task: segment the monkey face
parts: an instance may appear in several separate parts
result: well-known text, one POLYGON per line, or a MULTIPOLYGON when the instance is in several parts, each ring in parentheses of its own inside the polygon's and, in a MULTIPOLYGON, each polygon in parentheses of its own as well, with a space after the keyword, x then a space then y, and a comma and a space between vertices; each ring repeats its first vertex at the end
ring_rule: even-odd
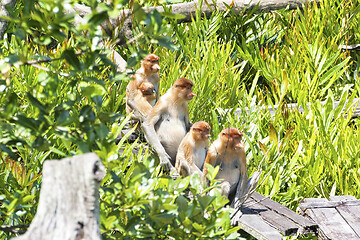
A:
POLYGON ((197 140, 206 140, 208 141, 210 136, 209 132, 211 128, 210 127, 208 123, 203 121, 199 121, 199 122, 194 123, 191 128, 191 129, 195 135, 197 140))
POLYGON ((196 97, 196 94, 192 92, 192 91, 191 87, 190 90, 189 88, 186 95, 186 99, 189 100, 191 100, 195 95, 196 97))
POLYGON ((178 86, 177 89, 179 89, 179 96, 183 99, 189 101, 195 96, 196 96, 196 94, 192 92, 192 87, 190 86, 178 86))
POLYGON ((154 54, 148 54, 143 61, 143 65, 145 69, 147 72, 156 73, 160 70, 159 59, 159 57, 154 54))
POLYGON ((159 61, 155 61, 150 64, 152 64, 151 67, 152 72, 155 73, 159 71, 160 70, 159 61))
POLYGON ((178 78, 180 79, 176 80, 173 86, 178 92, 179 90, 179 95, 182 99, 187 100, 191 100, 196 94, 192 92, 192 88, 193 84, 191 80, 184 78, 178 78))
POLYGON ((153 84, 150 82, 142 82, 139 87, 139 89, 142 93, 144 95, 151 95, 155 94, 155 90, 153 84))
POLYGON ((146 95, 151 95, 155 94, 155 89, 153 88, 149 88, 151 89, 145 89, 141 90, 143 95, 148 96, 146 95))
POLYGON ((242 139, 243 134, 238 129, 230 127, 230 128, 225 129, 220 133, 220 137, 221 137, 223 143, 227 144, 227 146, 231 149, 235 151, 238 151, 242 149, 243 148, 242 139))

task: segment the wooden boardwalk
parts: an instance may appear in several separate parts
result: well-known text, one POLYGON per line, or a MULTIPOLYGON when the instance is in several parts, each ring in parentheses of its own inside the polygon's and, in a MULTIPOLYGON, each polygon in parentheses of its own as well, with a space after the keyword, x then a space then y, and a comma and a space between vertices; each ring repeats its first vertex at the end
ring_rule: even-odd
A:
POLYGON ((278 240, 282 240, 284 236, 298 236, 312 234, 316 234, 318 226, 315 222, 298 214, 278 203, 256 192, 254 192, 250 198, 245 202, 241 209, 242 215, 237 219, 232 219, 232 222, 236 223, 245 231, 258 239, 278 240))
POLYGON ((316 198, 318 199, 311 198, 303 200, 299 206, 301 212, 319 225, 318 235, 319 239, 350 240, 360 240, 360 200, 359 200, 352 196, 333 196, 328 200, 324 198, 316 198))

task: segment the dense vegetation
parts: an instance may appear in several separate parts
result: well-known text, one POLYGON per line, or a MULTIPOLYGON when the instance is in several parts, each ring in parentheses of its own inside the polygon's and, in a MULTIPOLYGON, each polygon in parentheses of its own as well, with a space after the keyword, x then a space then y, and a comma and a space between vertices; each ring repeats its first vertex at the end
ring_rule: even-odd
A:
MULTIPOLYGON (((353 99, 359 97, 359 52, 341 50, 338 46, 360 43, 360 12, 359 0, 323 0, 317 5, 307 5, 301 10, 279 10, 266 13, 256 13, 256 9, 245 10, 239 16, 231 10, 224 13, 214 12, 209 19, 203 18, 198 11, 192 22, 177 24, 177 15, 139 12, 134 15, 136 40, 124 44, 115 42, 120 27, 112 29, 112 37, 108 37, 100 25, 106 18, 118 16, 119 10, 130 5, 127 0, 113 0, 110 5, 88 0, 80 2, 91 7, 93 13, 85 17, 81 25, 73 25, 74 14, 64 12, 77 1, 47 0, 28 1, 18 0, 9 20, 10 24, 5 39, 0 42, 0 201, 0 225, 28 225, 35 215, 40 191, 42 165, 46 159, 57 159, 91 151, 98 154, 108 171, 100 190, 101 202, 101 231, 104 239, 158 238, 192 239, 199 238, 238 238, 237 228, 231 227, 229 217, 230 208, 224 206, 227 201, 223 196, 198 195, 199 179, 195 177, 173 180, 161 172, 156 156, 143 148, 144 143, 127 144, 125 135, 118 144, 114 142, 126 123, 124 106, 125 88, 130 78, 125 74, 116 72, 116 67, 112 64, 110 50, 99 43, 101 38, 128 61, 128 67, 135 71, 143 55, 153 50, 161 58, 161 93, 165 92, 178 77, 187 77, 194 82, 194 92, 198 95, 190 103, 190 118, 192 122, 203 120, 209 122, 212 127, 212 140, 224 128, 231 126, 239 128, 244 132, 250 174, 260 168, 263 173, 257 191, 295 210, 300 199, 311 197, 324 197, 348 194, 360 198, 360 136, 359 119, 352 119, 353 99), (265 106, 282 105, 288 103, 299 103, 305 112, 289 111, 280 106, 272 117, 265 106), (187 187, 194 194, 194 199, 185 198, 187 187), (134 155, 132 151, 136 146, 142 154, 134 155), (341 100, 338 108, 333 107, 334 100, 341 100), (241 111, 240 117, 234 113, 238 107, 241 111)), ((0 238, 9 238, 16 235, 10 232, 0 232, 0 238)), ((161 4, 166 1, 150 1, 146 5, 161 4)))

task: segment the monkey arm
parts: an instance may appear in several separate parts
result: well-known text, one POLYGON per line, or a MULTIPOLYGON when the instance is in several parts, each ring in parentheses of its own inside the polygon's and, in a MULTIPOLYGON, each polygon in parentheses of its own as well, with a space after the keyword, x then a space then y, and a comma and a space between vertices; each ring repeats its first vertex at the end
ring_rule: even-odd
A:
POLYGON ((164 170, 169 172, 171 173, 177 170, 175 168, 171 163, 170 160, 170 156, 167 154, 158 137, 155 130, 155 125, 160 119, 163 109, 160 101, 153 109, 152 113, 146 118, 142 125, 142 128, 145 136, 149 144, 154 148, 158 155, 160 160, 160 163, 164 170))
POLYGON ((208 184, 207 176, 208 172, 208 170, 206 164, 206 163, 211 164, 213 166, 215 161, 216 155, 214 154, 210 151, 208 151, 208 152, 205 159, 203 170, 203 181, 207 183, 208 184))
POLYGON ((190 167, 190 173, 192 174, 196 173, 199 174, 200 179, 202 180, 203 178, 203 174, 201 170, 194 164, 190 164, 189 169, 190 167))
POLYGON ((155 131, 154 126, 145 121, 142 125, 142 128, 145 136, 148 142, 154 149, 158 155, 159 157, 161 166, 163 167, 165 171, 172 172, 177 170, 172 165, 170 161, 170 157, 166 152, 159 139, 155 131))
POLYGON ((231 203, 232 207, 237 208, 241 206, 245 201, 246 200, 246 196, 248 193, 249 188, 248 183, 248 179, 246 171, 243 173, 238 173, 240 174, 239 181, 237 185, 235 197, 233 202, 232 205, 231 203))
POLYGON ((192 123, 190 123, 189 115, 188 111, 189 113, 188 107, 186 107, 186 113, 188 114, 185 114, 184 120, 186 128, 186 131, 189 132, 192 125, 192 123))
POLYGON ((146 120, 145 119, 145 117, 139 109, 138 106, 138 104, 135 99, 136 99, 136 94, 138 90, 137 87, 136 80, 131 80, 126 89, 126 104, 133 112, 134 117, 142 121, 146 120))
POLYGON ((191 175, 191 171, 188 163, 185 159, 182 159, 180 163, 178 173, 179 171, 180 175, 184 177, 187 176, 191 175))
POLYGON ((132 109, 132 113, 135 118, 138 119, 143 122, 145 118, 145 115, 141 113, 141 112, 137 107, 137 105, 135 101, 133 101, 133 99, 128 98, 126 103, 127 103, 128 106, 132 109))

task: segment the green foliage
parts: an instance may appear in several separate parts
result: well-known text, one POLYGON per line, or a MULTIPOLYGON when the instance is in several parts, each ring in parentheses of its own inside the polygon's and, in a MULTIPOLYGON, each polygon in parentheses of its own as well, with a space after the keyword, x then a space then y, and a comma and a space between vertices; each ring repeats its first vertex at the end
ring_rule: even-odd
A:
POLYGON ((112 161, 112 165, 122 165, 123 169, 115 168, 106 176, 101 193, 101 208, 106 213, 101 215, 102 230, 109 239, 124 239, 145 238, 168 239, 170 235, 180 239, 192 238, 236 239, 238 228, 230 227, 229 223, 230 219, 229 216, 230 208, 223 206, 229 201, 217 192, 213 195, 207 195, 205 193, 217 185, 213 185, 200 194, 199 190, 201 183, 198 175, 174 180, 170 176, 159 175, 160 168, 152 159, 148 158, 143 161, 135 161, 130 165, 122 164, 131 162, 128 157, 126 157, 112 161))
MULTIPOLYGON (((324 0, 318 5, 309 4, 302 10, 279 10, 266 13, 256 13, 257 9, 245 9, 239 15, 230 9, 224 13, 214 12, 208 20, 197 10, 192 22, 177 24, 180 16, 171 14, 168 8, 165 13, 154 12, 146 13, 140 9, 141 4, 152 5, 175 3, 180 1, 135 1, 132 6, 136 10, 134 16, 134 39, 128 44, 116 44, 122 22, 112 30, 111 38, 107 36, 99 24, 111 17, 117 17, 120 9, 127 6, 129 1, 115 0, 108 5, 100 1, 80 1, 91 8, 92 13, 85 17, 80 25, 74 25, 74 14, 65 12, 74 2, 40 0, 36 1, 18 1, 12 14, 7 36, 0 44, 0 200, 0 225, 28 225, 35 215, 40 189, 42 165, 45 159, 57 159, 91 151, 99 155, 108 172, 101 185, 101 231, 104 239, 164 238, 189 239, 212 238, 238 238, 237 228, 230 227, 229 208, 225 206, 226 200, 217 193, 214 178, 218 169, 210 169, 211 186, 199 194, 199 178, 193 177, 173 180, 160 171, 157 159, 144 149, 141 143, 126 144, 126 135, 116 144, 116 139, 128 120, 123 117, 125 90, 130 76, 116 72, 109 50, 98 44, 103 38, 127 60, 128 66, 135 70, 144 54, 154 50, 160 58, 161 94, 165 92, 178 77, 187 77, 194 82, 194 91, 197 95, 190 103, 190 118, 192 122, 203 120, 209 122, 212 128, 212 140, 224 128, 231 126, 241 129, 244 133, 249 175, 259 168, 263 170, 258 191, 295 210, 300 199, 311 197, 324 197, 347 194, 360 198, 359 146, 360 136, 359 120, 350 118, 355 106, 351 101, 358 96, 359 52, 340 50, 339 46, 360 43, 359 0, 324 0), (290 111, 283 107, 287 103, 294 103, 303 108, 303 112, 296 110, 290 111), (275 105, 280 105, 272 116, 267 109, 275 105), (334 100, 340 100, 339 106, 334 107, 334 100), (132 154, 136 147, 140 154, 132 154)), ((0 233, 1 238, 14 237, 9 233, 0 233)))

